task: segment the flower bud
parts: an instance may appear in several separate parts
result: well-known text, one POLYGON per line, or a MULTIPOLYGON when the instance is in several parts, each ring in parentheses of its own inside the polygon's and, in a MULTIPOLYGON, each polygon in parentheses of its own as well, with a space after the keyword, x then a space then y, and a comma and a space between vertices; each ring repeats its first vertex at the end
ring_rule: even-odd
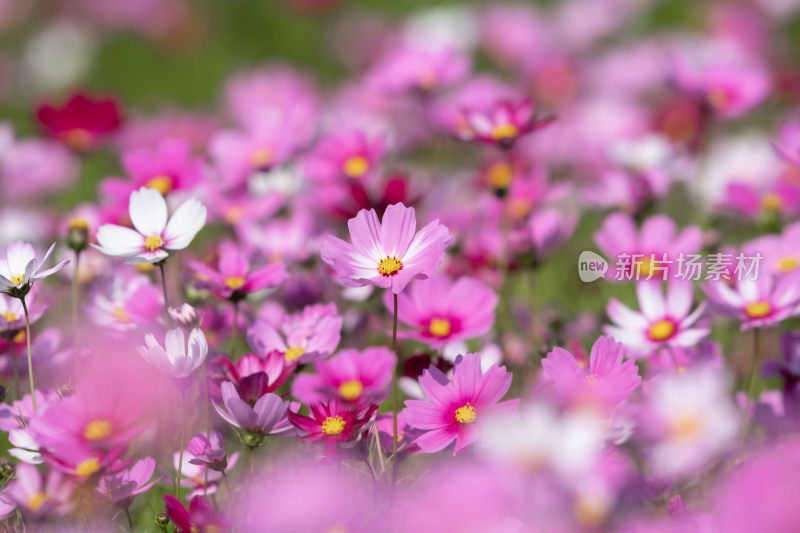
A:
POLYGON ((196 309, 187 303, 183 303, 180 307, 169 307, 168 312, 170 317, 177 325, 186 330, 190 330, 199 327, 201 323, 201 320, 196 309))
POLYGON ((170 522, 170 520, 166 513, 160 513, 156 516, 155 520, 156 524, 160 527, 165 528, 170 522))
POLYGON ((67 245, 76 252, 80 252, 88 247, 88 223, 86 219, 78 217, 74 217, 68 221, 67 245))

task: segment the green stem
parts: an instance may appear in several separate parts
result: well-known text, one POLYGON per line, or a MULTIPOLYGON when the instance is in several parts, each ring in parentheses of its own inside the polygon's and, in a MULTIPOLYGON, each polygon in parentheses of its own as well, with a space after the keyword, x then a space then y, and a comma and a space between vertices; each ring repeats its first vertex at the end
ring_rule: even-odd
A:
POLYGON ((392 379, 392 401, 393 423, 393 450, 392 473, 393 481, 396 480, 396 474, 397 470, 396 463, 397 459, 398 427, 398 397, 397 374, 397 367, 400 363, 400 357, 397 348, 398 305, 398 296, 395 292, 393 295, 393 321, 392 348, 397 358, 396 363, 393 368, 392 379))
POLYGON ((168 302, 168 295, 166 281, 164 264, 166 263, 163 260, 157 263, 160 270, 163 295, 164 303, 164 308, 163 312, 165 327, 169 327, 168 302))
POLYGON ((24 297, 21 300, 25 316, 26 324, 27 361, 28 367, 29 381, 30 391, 32 398, 33 413, 35 416, 37 407, 35 392, 31 350, 30 329, 30 323, 28 309, 24 297))
POLYGON ((753 329, 753 360, 748 380, 747 391, 747 399, 751 402, 750 409, 745 414, 745 418, 742 427, 742 432, 740 442, 740 446, 744 446, 750 426, 752 417, 751 411, 754 411, 757 402, 756 397, 756 386, 758 381, 760 342, 760 328, 753 329))
POLYGON ((185 421, 186 399, 185 391, 181 391, 181 402, 182 408, 179 439, 179 457, 176 480, 175 481, 175 495, 179 502, 180 500, 180 484, 182 476, 182 467, 185 442, 185 421))
POLYGON ((126 514, 129 527, 129 529, 132 533, 134 531, 132 518, 128 508, 125 508, 125 514, 126 514))
POLYGON ((72 318, 73 340, 73 344, 77 347, 79 315, 79 277, 80 251, 75 251, 74 271, 72 281, 72 294, 71 292, 72 300, 72 318))

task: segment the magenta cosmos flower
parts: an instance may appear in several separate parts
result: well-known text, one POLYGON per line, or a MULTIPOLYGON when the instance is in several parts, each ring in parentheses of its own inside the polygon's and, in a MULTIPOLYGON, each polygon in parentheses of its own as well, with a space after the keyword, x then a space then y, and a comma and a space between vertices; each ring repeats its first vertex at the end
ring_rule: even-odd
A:
POLYGON ((283 352, 274 350, 261 357, 252 353, 245 354, 234 363, 225 357, 218 357, 211 361, 209 372, 210 394, 217 399, 221 398, 220 387, 223 382, 228 381, 233 382, 241 397, 247 401, 251 399, 256 400, 268 392, 274 392, 283 385, 295 369, 295 365, 287 362, 283 352))
POLYGON ((774 139, 773 146, 782 159, 793 165, 800 166, 800 117, 795 117, 793 120, 786 123, 780 129, 777 139, 774 139))
POLYGON ((763 257, 762 265, 777 276, 796 270, 800 264, 800 221, 785 228, 782 234, 778 235, 771 234, 760 237, 744 244, 742 250, 746 257, 754 257, 760 253, 763 257))
POLYGON ((285 416, 290 403, 282 401, 281 397, 271 392, 263 395, 251 404, 241 398, 239 393, 233 383, 226 382, 221 385, 222 405, 214 402, 214 406, 219 415, 227 422, 233 426, 247 432, 253 439, 246 444, 258 446, 265 435, 279 435, 287 433, 291 428, 285 416))
POLYGON ((151 149, 136 149, 124 152, 122 156, 123 167, 134 181, 112 179, 106 180, 103 185, 104 191, 109 193, 113 196, 122 196, 127 197, 132 191, 142 187, 154 189, 163 195, 179 190, 184 191, 190 190, 200 183, 203 177, 203 164, 201 160, 193 158, 190 143, 182 139, 165 139, 151 149))
POLYGON ((682 253, 684 257, 698 252, 702 244, 702 233, 699 227, 689 226, 678 233, 675 222, 666 215, 654 215, 645 220, 640 231, 636 229, 636 224, 631 216, 620 213, 614 213, 605 218, 601 227, 594 235, 594 240, 613 265, 609 269, 616 269, 616 274, 610 271, 605 279, 631 280, 636 278, 637 271, 639 279, 660 279, 664 276, 660 268, 664 268, 668 278, 677 272, 677 263, 682 253), (657 264, 664 259, 673 263, 657 264))
POLYGON ((150 324, 157 319, 163 308, 163 296, 161 291, 153 285, 148 277, 144 275, 117 275, 111 279, 107 290, 103 291, 96 289, 92 293, 90 305, 86 306, 87 313, 92 322, 99 326, 106 327, 119 331, 131 331, 142 325, 150 324))
POLYGON ((20 462, 15 469, 16 478, 3 493, 8 499, 17 504, 20 508, 38 516, 47 515, 63 516, 71 512, 75 505, 72 499, 72 495, 75 485, 71 480, 67 479, 58 471, 52 471, 45 477, 38 470, 36 466, 20 462))
MULTIPOLYGON (((498 301, 497 295, 489 286, 474 278, 463 277, 453 281, 445 276, 436 276, 412 285, 409 291, 398 296, 398 319, 414 329, 398 331, 398 336, 415 339, 428 344, 434 349, 438 349, 450 341, 469 339, 481 336, 489 331, 494 321, 494 311, 498 301)), ((393 304, 391 294, 387 292, 384 296, 384 304, 391 312, 393 304)))
POLYGON ((175 533, 222 532, 229 530, 229 520, 223 515, 215 512, 209 500, 203 496, 197 496, 193 497, 187 510, 178 499, 171 495, 164 496, 166 514, 176 527, 175 533))
POLYGON ((388 93, 399 93, 414 90, 426 93, 453 84, 467 75, 471 66, 469 57, 449 47, 423 48, 402 44, 389 51, 371 70, 367 75, 366 82, 369 87, 388 93))
POLYGON ((308 441, 317 441, 327 446, 331 446, 356 440, 367 430, 368 426, 378 409, 378 405, 366 405, 361 407, 349 408, 334 400, 326 403, 314 404, 309 405, 309 416, 301 415, 292 411, 287 412, 290 422, 302 431, 301 439, 308 441))
POLYGON ((357 287, 371 284, 392 290, 395 294, 400 293, 413 278, 425 279, 441 264, 445 249, 453 240, 448 228, 435 220, 416 233, 415 210, 400 203, 388 206, 380 222, 375 210, 361 210, 355 218, 349 220, 348 225, 352 244, 329 235, 323 238, 321 253, 323 261, 334 269, 340 281, 349 286, 357 287))
POLYGON ((742 330, 754 327, 764 327, 774 325, 786 319, 797 315, 800 310, 800 270, 777 277, 768 272, 760 272, 756 280, 748 279, 737 280, 732 287, 723 281, 709 281, 703 287, 713 309, 720 314, 740 320, 742 330))
POLYGON ((107 255, 126 258, 128 263, 154 263, 167 259, 169 251, 178 250, 186 248, 205 224, 207 210, 197 199, 189 199, 179 206, 168 220, 167 204, 163 196, 155 189, 143 187, 131 194, 129 206, 130 219, 135 229, 111 224, 105 224, 99 228, 96 237, 99 245, 92 245, 107 255))
POLYGON ((341 337, 342 317, 338 316, 335 304, 318 304, 305 307, 300 313, 283 317, 279 326, 280 331, 264 320, 259 320, 248 330, 247 337, 249 343, 260 353, 267 353, 278 351, 284 354, 287 363, 297 364, 310 362, 330 355, 338 346, 341 337))
POLYGON ((485 373, 481 373, 480 354, 466 354, 457 360, 451 380, 436 367, 429 367, 418 380, 427 400, 405 400, 405 415, 408 426, 425 431, 414 441, 424 453, 432 453, 444 449, 455 440, 454 455, 479 438, 479 432, 476 422, 499 412, 517 410, 519 399, 500 401, 511 385, 512 375, 503 367, 493 365, 485 373))
POLYGON ((626 400, 641 382, 637 367, 632 360, 623 362, 624 354, 623 345, 610 338, 600 336, 593 345, 587 366, 585 359, 580 361, 568 351, 556 346, 542 362, 542 383, 559 401, 568 405, 579 405, 598 406, 602 408, 613 408, 626 400))
POLYGON ((346 131, 323 138, 306 159, 304 167, 305 173, 312 179, 323 183, 327 183, 343 179, 354 179, 359 180, 366 179, 374 174, 385 150, 384 142, 379 138, 371 139, 361 131, 346 131))
POLYGON ((532 101, 527 99, 518 102, 504 101, 498 102, 493 106, 485 111, 465 110, 463 114, 465 123, 468 127, 461 132, 462 140, 479 142, 496 145, 506 149, 511 147, 522 136, 544 127, 552 122, 552 118, 537 118, 534 114, 534 107, 532 101))
POLYGON ((228 467, 227 453, 223 445, 223 435, 214 429, 208 436, 204 434, 197 434, 188 442, 187 449, 193 456, 188 462, 194 465, 207 467, 211 470, 218 472, 224 472, 228 467))
POLYGON ((640 312, 634 311, 615 299, 611 299, 607 308, 607 313, 614 325, 604 327, 604 332, 631 349, 639 355, 648 356, 661 347, 677 347, 688 348, 694 346, 710 332, 709 328, 694 325, 705 310, 705 303, 702 303, 692 312, 693 288, 691 282, 675 281, 669 283, 665 296, 659 284, 644 281, 637 283, 636 288, 640 312))
POLYGON ((41 270, 53 251, 55 244, 52 244, 41 261, 37 260, 36 252, 31 244, 20 241, 10 243, 7 247, 5 258, 0 259, 0 291, 16 298, 24 297, 29 291, 34 282, 49 276, 61 270, 70 260, 65 260, 50 269, 41 270))
POLYGON ((190 266, 202 283, 224 298, 234 300, 240 300, 250 293, 264 289, 274 287, 286 280, 289 276, 283 263, 274 263, 250 270, 250 262, 248 256, 238 245, 231 241, 223 241, 219 246, 219 251, 216 269, 197 261, 190 262, 190 266))
POLYGON ((329 400, 336 400, 345 405, 366 403, 379 404, 387 397, 387 389, 396 360, 394 354, 388 349, 381 347, 371 347, 362 351, 352 350, 343 350, 330 359, 317 361, 314 366, 316 374, 303 373, 297 376, 293 382, 292 393, 295 397, 307 404, 320 403, 329 400))

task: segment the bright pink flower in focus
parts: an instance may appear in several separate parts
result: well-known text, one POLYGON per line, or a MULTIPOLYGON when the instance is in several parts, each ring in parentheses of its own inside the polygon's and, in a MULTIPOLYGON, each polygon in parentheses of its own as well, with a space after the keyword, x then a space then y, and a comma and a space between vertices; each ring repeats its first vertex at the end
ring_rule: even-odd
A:
POLYGON ((285 416, 289 406, 288 402, 282 401, 281 397, 272 393, 264 394, 251 403, 242 398, 233 383, 225 382, 221 384, 222 406, 214 401, 214 406, 218 414, 228 423, 237 428, 244 430, 252 440, 247 442, 248 446, 258 445, 265 435, 284 435, 291 431, 291 426, 285 416))
POLYGON ((46 103, 39 106, 36 112, 37 119, 46 132, 76 151, 85 152, 94 148, 105 138, 119 128, 122 122, 122 111, 117 101, 112 98, 99 98, 95 99, 83 93, 78 92, 73 94, 61 108, 46 103))
MULTIPOLYGON (((487 333, 494 322, 494 313, 498 298, 494 291, 486 284, 474 278, 464 277, 454 280, 442 275, 438 275, 414 284, 408 291, 398 295, 398 319, 414 329, 398 331, 398 336, 405 338, 412 338, 428 344, 434 349, 439 349, 448 342, 479 337, 487 333)), ((385 307, 391 312, 393 304, 391 293, 386 292, 383 298, 385 307)))
POLYGON ((666 297, 658 283, 646 282, 637 282, 636 288, 640 312, 634 311, 612 297, 607 308, 607 313, 614 325, 604 327, 604 332, 634 351, 638 355, 647 357, 663 346, 671 349, 675 347, 688 348, 694 346, 710 333, 709 327, 699 327, 694 325, 706 309, 703 302, 692 312, 693 288, 691 282, 675 281, 668 283, 666 297))
POLYGON ((561 401, 569 405, 582 405, 595 406, 610 409, 627 400, 641 381, 637 367, 632 360, 623 362, 625 353, 622 344, 615 342, 612 338, 600 336, 593 346, 589 357, 588 366, 585 359, 579 361, 569 351, 556 346, 542 362, 542 383, 561 401))
POLYGON ((748 278, 737 279, 733 286, 721 280, 715 280, 705 283, 703 288, 714 311, 741 321, 741 329, 745 330, 754 327, 766 327, 775 325, 790 317, 796 316, 800 310, 800 269, 778 277, 766 271, 759 271, 756 281, 748 278))
POLYGON ((476 422, 497 413, 515 411, 519 403, 519 399, 500 401, 511 385, 512 375, 503 367, 493 365, 485 373, 481 373, 480 354, 466 354, 457 361, 450 380, 437 367, 428 367, 419 380, 427 400, 405 400, 405 418, 410 427, 426 431, 414 441, 426 453, 438 452, 455 441, 454 455, 478 439, 479 431, 476 422))
POLYGON ((269 264, 250 271, 250 261, 244 250, 232 241, 223 241, 219 246, 216 269, 197 261, 191 261, 189 265, 201 283, 220 295, 224 298, 236 301, 243 299, 250 293, 277 286, 289 277, 284 265, 280 262, 269 264))
POLYGON ((370 139, 363 131, 346 131, 323 138, 305 160, 304 170, 308 177, 316 181, 325 183, 343 179, 368 180, 375 172, 385 151, 384 141, 379 138, 370 139))
POLYGON ((696 226, 688 226, 678 233, 675 222, 667 215, 655 215, 648 218, 643 222, 641 230, 637 230, 635 222, 631 216, 620 213, 614 213, 605 218, 600 228, 594 235, 594 240, 611 263, 605 279, 615 279, 614 269, 623 275, 622 279, 636 279, 638 274, 638 279, 661 279, 664 275, 660 269, 665 269, 667 279, 676 275, 678 257, 686 257, 699 251, 702 245, 702 230, 696 226), (656 264, 665 259, 673 263, 656 264))
POLYGON ((501 148, 508 149, 521 137, 546 126, 552 122, 553 117, 535 117, 533 102, 526 99, 519 102, 503 101, 497 103, 491 108, 485 111, 465 110, 464 117, 467 128, 461 133, 461 139, 467 141, 473 141, 500 146, 501 148))
POLYGON ((323 445, 331 447, 339 444, 350 443, 360 438, 367 429, 379 406, 369 404, 359 407, 346 407, 334 400, 326 403, 309 405, 309 416, 301 415, 292 411, 288 411, 288 417, 292 424, 301 430, 301 439, 307 441, 321 442, 323 445))
POLYGON ((386 397, 393 369, 397 359, 391 351, 383 347, 371 347, 362 351, 354 350, 343 350, 330 359, 317 361, 314 365, 317 374, 302 373, 296 377, 292 386, 292 395, 307 404, 316 404, 331 400, 336 400, 344 405, 354 404, 361 405, 365 403, 380 404, 386 397))
POLYGON ((287 362, 284 353, 275 349, 267 353, 263 358, 253 353, 246 353, 234 363, 225 357, 217 357, 211 363, 209 370, 209 387, 211 396, 217 399, 221 398, 220 386, 224 381, 231 381, 245 399, 256 399, 269 392, 274 392, 281 387, 292 374, 296 365, 287 362))
POLYGON ((382 221, 378 220, 376 212, 363 210, 348 223, 352 244, 330 235, 323 238, 321 252, 322 260, 333 268, 341 282, 349 286, 357 287, 371 284, 392 290, 395 294, 400 293, 412 279, 423 279, 432 274, 442 261, 445 249, 453 240, 447 228, 435 220, 416 233, 415 208, 408 208, 402 204, 394 204, 387 208, 382 221))

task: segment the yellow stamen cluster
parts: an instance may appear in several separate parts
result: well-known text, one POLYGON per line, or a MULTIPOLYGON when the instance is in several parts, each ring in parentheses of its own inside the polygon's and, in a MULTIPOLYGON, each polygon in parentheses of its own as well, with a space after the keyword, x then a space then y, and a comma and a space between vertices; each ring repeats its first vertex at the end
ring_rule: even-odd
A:
POLYGON ((86 151, 91 147, 92 141, 92 137, 91 133, 84 129, 80 128, 76 128, 69 131, 65 134, 64 138, 68 146, 77 151, 86 151))
POLYGON ((499 124, 493 129, 492 133, 492 137, 495 141, 499 141, 514 138, 518 136, 519 132, 518 128, 511 124, 499 124))
POLYGON ((164 242, 161 236, 155 235, 151 236, 148 236, 145 241, 145 248, 150 251, 154 251, 158 249, 162 246, 164 242))
POLYGON ((0 313, 0 317, 1 316, 8 322, 12 322, 18 319, 17 315, 14 312, 9 310, 3 313, 0 313))
POLYGON ((81 477, 87 477, 95 473, 100 470, 100 465, 98 459, 94 457, 92 457, 80 462, 76 467, 76 474, 81 477))
POLYGON ((146 184, 146 187, 156 190, 163 195, 166 195, 173 187, 173 180, 170 176, 164 175, 159 175, 149 180, 146 184))
POLYGON ((16 285, 20 285, 23 282, 24 278, 24 274, 15 274, 17 275, 12 275, 9 279, 10 282, 16 285))
POLYGON ((510 186, 513 176, 512 168, 506 161, 500 161, 488 167, 487 174, 487 179, 489 186, 495 189, 505 189, 510 186))
POLYGON ((344 174, 351 178, 355 178, 355 179, 363 177, 369 170, 370 164, 368 160, 362 156, 355 155, 348 158, 343 165, 343 170, 344 174))
POLYGON ((89 226, 88 222, 85 218, 79 217, 73 217, 68 222, 68 230, 88 230, 88 226, 89 226))
POLYGON ((286 361, 290 362, 295 360, 301 357, 305 353, 303 347, 288 347, 284 354, 286 361))
POLYGON ((675 330, 675 325, 670 321, 666 320, 662 320, 650 326, 649 335, 653 340, 660 341, 665 340, 672 336, 675 330))
POLYGON ((402 262, 398 258, 394 257, 386 257, 380 261, 377 268, 380 274, 387 277, 395 275, 398 271, 402 269, 402 262))
POLYGON ((28 500, 28 508, 32 511, 36 512, 45 504, 48 499, 48 495, 43 492, 39 492, 34 495, 28 500))
POLYGON ((258 169, 264 168, 268 166, 272 162, 273 158, 273 154, 272 150, 266 147, 262 147, 252 152, 250 156, 250 163, 253 168, 258 169))
POLYGON ((89 440, 95 441, 104 439, 108 437, 112 434, 112 424, 107 420, 100 419, 92 421, 85 426, 84 437, 89 440))
POLYGON ((451 330, 451 325, 449 320, 441 318, 433 318, 429 325, 429 332, 433 335, 439 337, 445 337, 449 335, 451 330))
POLYGON ((776 211, 780 210, 783 204, 781 197, 774 193, 767 193, 762 197, 761 202, 763 209, 769 211, 776 211))
POLYGON ((323 422, 321 428, 324 433, 328 435, 337 435, 343 432, 345 427, 345 422, 341 416, 327 417, 323 422))
POLYGON ((344 382, 340 385, 338 390, 340 395, 344 398, 350 401, 357 399, 361 394, 363 390, 363 385, 360 380, 354 379, 344 382))
POLYGON ((653 264, 651 258, 645 258, 636 262, 637 274, 640 276, 645 276, 649 277, 653 271, 653 264))
POLYGON ((455 410, 455 415, 456 421, 461 424, 471 424, 475 422, 477 418, 477 413, 474 407, 469 403, 455 410))
POLYGON ((780 271, 784 272, 788 272, 793 270, 797 268, 800 263, 796 257, 787 256, 780 259, 778 263, 778 267, 780 271))
POLYGON ((129 323, 131 321, 129 316, 127 312, 123 306, 118 305, 113 308, 112 314, 115 320, 119 322, 125 323, 129 323))
POLYGON ((240 276, 232 276, 230 277, 226 277, 224 281, 226 286, 232 290, 240 289, 245 283, 245 278, 240 276))
POLYGON ((673 437, 679 440, 690 440, 698 434, 701 428, 701 423, 698 417, 694 414, 689 413, 678 416, 671 420, 669 425, 670 433, 673 437))
POLYGON ((769 303, 762 301, 757 302, 753 302, 746 305, 745 309, 745 313, 749 316, 753 318, 761 318, 770 314, 771 312, 771 307, 769 303))

